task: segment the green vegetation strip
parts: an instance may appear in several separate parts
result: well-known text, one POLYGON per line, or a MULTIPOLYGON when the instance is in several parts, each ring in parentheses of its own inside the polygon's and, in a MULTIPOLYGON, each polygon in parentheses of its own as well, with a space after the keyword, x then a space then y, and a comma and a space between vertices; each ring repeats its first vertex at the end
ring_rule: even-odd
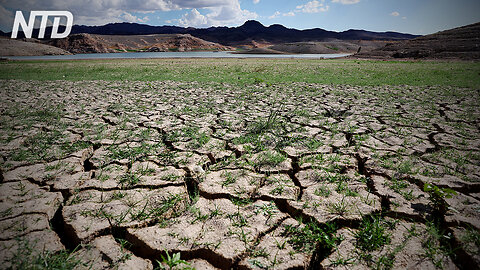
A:
POLYGON ((268 84, 275 83, 304 82, 310 83, 333 84, 366 85, 372 86, 379 85, 401 85, 424 86, 436 85, 475 88, 480 88, 480 62, 436 61, 381 61, 332 59, 328 60, 298 59, 111 59, 107 60, 24 61, 8 61, 0 63, 0 79, 55 80, 124 80, 145 81, 168 80, 179 81, 222 82, 245 85, 264 83, 268 84))

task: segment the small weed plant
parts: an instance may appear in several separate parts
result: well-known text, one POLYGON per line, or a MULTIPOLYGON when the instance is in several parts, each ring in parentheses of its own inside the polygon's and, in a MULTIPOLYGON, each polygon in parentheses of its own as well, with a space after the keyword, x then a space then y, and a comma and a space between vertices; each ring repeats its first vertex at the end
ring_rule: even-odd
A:
POLYGON ((166 256, 161 255, 162 260, 161 262, 157 260, 158 266, 159 267, 155 269, 167 269, 169 270, 180 269, 184 270, 191 269, 190 264, 180 258, 182 256, 179 252, 172 255, 169 254, 168 251, 164 251, 166 252, 166 256))
POLYGON ((430 199, 433 207, 436 212, 441 213, 445 213, 448 207, 448 203, 445 200, 445 198, 451 198, 455 195, 457 195, 457 194, 454 190, 447 188, 442 188, 437 186, 430 183, 426 183, 424 186, 424 191, 428 193, 430 195, 430 199))

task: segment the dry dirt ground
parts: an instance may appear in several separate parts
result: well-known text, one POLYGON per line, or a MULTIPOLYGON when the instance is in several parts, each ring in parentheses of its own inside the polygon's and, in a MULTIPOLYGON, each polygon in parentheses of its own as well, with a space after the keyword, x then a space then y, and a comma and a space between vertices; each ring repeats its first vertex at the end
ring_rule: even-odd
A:
POLYGON ((0 269, 50 262, 66 249, 69 254, 64 261, 73 264, 76 269, 153 269, 161 260, 179 269, 304 269, 341 269, 390 268, 397 269, 474 268, 479 266, 480 194, 480 148, 479 95, 477 90, 446 87, 383 86, 379 87, 335 86, 298 83, 290 84, 239 86, 215 83, 70 81, 36 81, 1 80, 0 187, 0 269), (161 259, 178 253, 181 258, 161 259))
POLYGON ((55 47, 39 43, 33 42, 29 42, 7 38, 0 37, 0 56, 21 56, 44 55, 62 55, 71 54, 71 53, 62 49, 55 47))

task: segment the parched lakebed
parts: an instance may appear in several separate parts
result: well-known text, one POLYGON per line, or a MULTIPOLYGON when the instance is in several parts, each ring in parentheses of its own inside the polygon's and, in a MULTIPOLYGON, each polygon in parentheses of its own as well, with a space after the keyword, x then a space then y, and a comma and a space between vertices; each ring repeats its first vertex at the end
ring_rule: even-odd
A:
POLYGON ((297 83, 259 84, 243 86, 211 82, 47 81, 1 80, 0 163, 0 259, 2 268, 19 268, 58 262, 75 269, 152 269, 158 267, 209 269, 311 269, 334 268, 344 269, 387 268, 445 269, 468 268, 480 264, 480 103, 478 90, 457 87, 351 86, 297 83))

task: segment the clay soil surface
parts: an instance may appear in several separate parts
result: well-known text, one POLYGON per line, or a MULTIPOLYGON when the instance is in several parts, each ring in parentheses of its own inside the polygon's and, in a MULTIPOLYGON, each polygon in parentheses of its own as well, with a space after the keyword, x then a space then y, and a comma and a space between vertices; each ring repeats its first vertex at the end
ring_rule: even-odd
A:
POLYGON ((68 269, 149 269, 172 266, 176 269, 323 269, 437 269, 471 268, 480 264, 480 105, 478 89, 447 86, 351 86, 295 82, 285 83, 231 84, 216 82, 132 81, 58 81, 0 80, 0 128, 0 269, 62 264, 68 269))

